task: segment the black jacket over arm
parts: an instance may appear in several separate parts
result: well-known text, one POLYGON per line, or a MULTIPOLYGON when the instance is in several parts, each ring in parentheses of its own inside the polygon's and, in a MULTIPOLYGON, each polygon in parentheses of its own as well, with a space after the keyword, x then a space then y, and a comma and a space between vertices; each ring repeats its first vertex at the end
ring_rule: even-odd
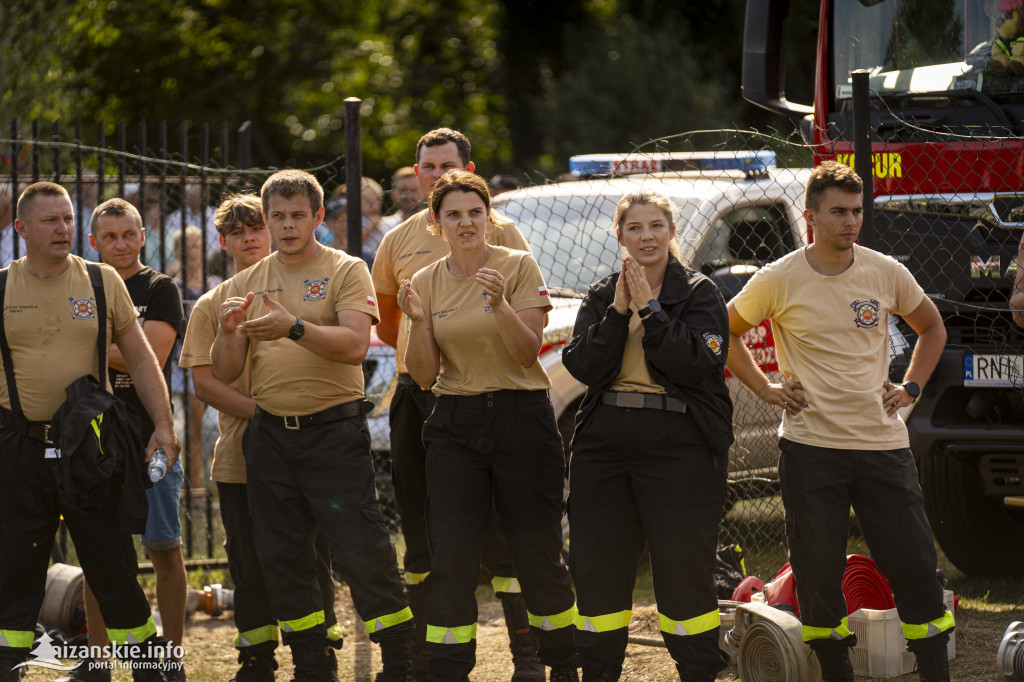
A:
MULTIPOLYGON (((728 315, 724 300, 716 285, 705 276, 681 264, 671 255, 658 300, 664 310, 645 319, 642 345, 648 370, 653 381, 664 388, 668 395, 685 402, 716 454, 726 454, 733 440, 731 399, 724 379, 729 337, 728 315)), ((622 316, 612 306, 616 284, 620 273, 616 272, 592 285, 579 310, 572 339, 563 352, 562 361, 569 373, 588 387, 575 422, 576 431, 585 426, 602 392, 608 388, 618 375, 627 338, 630 310, 622 316)))

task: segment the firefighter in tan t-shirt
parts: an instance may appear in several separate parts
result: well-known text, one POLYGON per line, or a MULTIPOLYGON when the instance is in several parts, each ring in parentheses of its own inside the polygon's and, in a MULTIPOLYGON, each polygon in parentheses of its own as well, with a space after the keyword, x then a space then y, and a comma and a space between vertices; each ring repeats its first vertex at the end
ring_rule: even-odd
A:
POLYGON ((561 442, 547 390, 551 383, 538 359, 545 314, 552 307, 539 267, 529 252, 489 245, 484 237, 493 219, 486 181, 467 171, 453 170, 441 177, 430 195, 431 216, 449 246, 450 254, 402 282, 397 301, 412 323, 405 361, 413 378, 421 385, 432 385, 437 403, 424 425, 423 440, 426 447, 427 523, 432 553, 432 570, 426 582, 427 638, 432 679, 465 679, 474 668, 477 606, 474 592, 484 537, 496 508, 528 610, 528 622, 538 640, 541 662, 551 667, 550 680, 576 680, 573 626, 576 609, 568 572, 560 562, 563 462, 561 442))
MULTIPOLYGON (((426 622, 423 601, 423 583, 432 568, 425 529, 426 486, 422 434, 424 421, 434 408, 435 399, 428 386, 421 388, 410 378, 404 360, 409 337, 408 320, 401 315, 396 299, 401 281, 412 278, 417 271, 447 256, 449 251, 443 237, 431 230, 430 210, 425 208, 385 235, 377 251, 372 274, 380 308, 379 338, 396 349, 398 381, 389 411, 392 470, 396 497, 400 510, 406 549, 403 559, 406 588, 417 625, 417 641, 414 649, 417 672, 423 675, 427 673, 428 657, 425 650, 426 622)), ((544 680, 544 670, 538 659, 536 638, 529 632, 526 610, 504 538, 495 524, 488 532, 481 561, 484 568, 492 577, 492 586, 503 606, 517 680, 544 680)), ((445 127, 424 134, 417 146, 417 164, 414 169, 425 198, 442 174, 452 169, 474 170, 469 140, 460 132, 445 127)), ((529 251, 528 243, 510 220, 488 226, 488 244, 529 251)))
MULTIPOLYGON (((194 306, 184 339, 179 366, 190 369, 196 397, 218 410, 219 435, 215 445, 211 477, 217 484, 221 515, 225 531, 228 566, 235 586, 233 616, 237 631, 235 646, 239 649, 240 678, 272 682, 277 665, 274 654, 278 641, 278 627, 268 596, 254 543, 248 503, 245 463, 242 450, 242 435, 254 414, 256 403, 249 395, 248 370, 229 385, 214 377, 211 350, 219 324, 219 314, 230 284, 229 279, 202 296, 194 306)), ((243 272, 271 253, 271 238, 262 217, 260 199, 251 193, 228 196, 217 209, 214 222, 222 246, 232 257, 236 272, 243 272)), ((341 647, 343 639, 334 610, 335 586, 330 567, 330 554, 322 535, 316 539, 317 575, 322 595, 327 629, 329 670, 337 680, 334 649, 341 647)))
POLYGON ((353 601, 373 640, 381 645, 385 678, 404 679, 411 674, 409 642, 413 621, 399 579, 396 557, 376 497, 361 364, 368 349, 370 328, 376 320, 376 302, 368 270, 361 260, 317 243, 313 235, 323 216, 323 190, 314 177, 298 170, 276 172, 264 183, 261 194, 264 218, 279 251, 231 279, 211 355, 216 376, 224 382, 235 381, 245 369, 247 354, 251 354, 250 392, 257 406, 243 437, 249 503, 256 546, 274 614, 292 653, 298 679, 324 679, 327 675, 324 653, 327 634, 322 598, 317 583, 313 542, 316 532, 322 534, 351 588, 353 601))
POLYGON ((762 268, 728 305, 730 320, 729 369, 763 401, 782 408, 779 472, 792 570, 797 581, 803 637, 818 657, 825 682, 854 680, 848 649, 857 642, 847 625, 847 607, 840 582, 845 568, 849 510, 852 504, 874 559, 892 587, 909 650, 915 653, 922 680, 949 680, 946 648, 954 617, 944 606, 942 589, 935 579, 937 557, 905 425, 897 411, 913 403, 931 374, 945 345, 946 333, 940 314, 905 267, 890 257, 856 244, 863 217, 863 183, 852 169, 828 160, 813 171, 806 186, 804 217, 814 232, 814 243, 762 268), (788 381, 771 384, 738 338, 765 318, 771 318, 780 369, 788 381), (903 383, 890 383, 888 315, 899 315, 919 335, 903 383))
MULTIPOLYGON (((11 362, 0 375, 0 450, 4 466, 0 478, 0 681, 20 679, 21 670, 11 670, 27 657, 35 636, 36 623, 44 597, 44 580, 58 524, 62 515, 76 546, 78 558, 100 607, 110 640, 117 645, 140 644, 136 658, 153 660, 156 629, 147 600, 136 579, 137 568, 131 534, 120 530, 118 512, 122 489, 119 481, 112 481, 96 493, 98 509, 87 512, 66 509, 59 500, 56 481, 62 453, 51 439, 50 419, 65 400, 65 388, 84 374, 97 376, 110 391, 109 381, 97 372, 98 321, 106 326, 106 343, 116 342, 154 428, 146 453, 147 459, 158 447, 164 450, 172 467, 179 454, 166 386, 156 359, 136 321, 136 311, 121 278, 113 268, 100 264, 107 319, 97 320, 97 303, 85 260, 71 254, 75 230, 72 202, 63 186, 45 182, 30 185, 19 198, 15 230, 25 242, 25 257, 13 262, 8 271, 2 313, 11 362), (7 371, 13 371, 13 386, 8 386, 7 371)), ((139 667, 132 671, 133 680, 164 680, 161 670, 139 667)))

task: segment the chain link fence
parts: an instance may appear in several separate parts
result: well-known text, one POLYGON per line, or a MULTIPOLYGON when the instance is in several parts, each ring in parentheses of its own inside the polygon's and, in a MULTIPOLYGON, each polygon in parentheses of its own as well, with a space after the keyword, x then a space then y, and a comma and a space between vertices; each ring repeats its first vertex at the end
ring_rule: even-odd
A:
MULTIPOLYGON (((1024 408, 1021 401, 1021 330, 1013 322, 1009 299, 1020 286, 1017 257, 1024 225, 1024 164, 1020 140, 983 132, 969 136, 925 128, 889 110, 882 141, 875 144, 871 163, 876 189, 872 223, 860 241, 904 263, 941 311, 950 339, 935 374, 907 419, 936 538, 952 566, 967 575, 1016 579, 1024 565, 1024 519, 1016 501, 1024 494, 1024 408), (945 142, 941 154, 934 151, 936 139, 945 142)), ((559 369, 558 353, 571 334, 577 308, 589 285, 617 268, 621 255, 610 224, 618 198, 639 188, 663 192, 676 203, 681 260, 714 279, 729 300, 758 269, 812 240, 803 216, 803 187, 816 156, 854 165, 852 143, 842 141, 846 131, 827 131, 835 143, 811 145, 794 135, 735 130, 691 132, 654 141, 615 157, 574 157, 574 179, 549 183, 545 177, 495 198, 495 208, 516 221, 541 265, 554 303, 542 352, 551 354, 552 400, 566 441, 584 388, 559 369)), ((155 153, 143 139, 134 151, 13 136, 0 142, 0 220, 5 226, 14 219, 3 212, 3 196, 15 197, 27 181, 47 178, 68 185, 81 227, 74 253, 84 254, 90 209, 106 197, 124 196, 141 208, 154 249, 143 252, 149 265, 164 270, 179 262, 178 278, 186 283, 186 305, 231 272, 217 247, 211 212, 202 208, 193 215, 210 253, 191 264, 174 237, 188 222, 189 191, 199 194, 199 207, 215 207, 226 192, 257 187, 272 170, 234 167, 216 143, 198 163, 188 162, 188 145, 171 154, 165 139, 155 153)), ((736 441, 730 452, 730 499, 721 530, 721 544, 735 542, 745 550, 747 571, 768 580, 786 561, 785 526, 777 475, 779 414, 730 377, 736 441)), ((217 431, 214 411, 196 406, 185 370, 174 370, 184 460, 192 479, 183 509, 188 557, 223 557, 208 466, 217 431)), ((380 498, 393 532, 399 532, 399 519, 391 483, 387 410, 395 383, 394 351, 375 341, 363 365, 368 399, 377 403, 369 417, 380 498)), ((890 319, 890 380, 902 380, 917 335, 901 319, 890 319)), ((757 325, 744 339, 765 371, 778 378, 770 322, 757 325)), ((329 193, 343 185, 343 159, 312 170, 329 193)), ((870 554, 852 514, 849 551, 870 554)), ((0 251, 12 236, 3 228, 0 251)))

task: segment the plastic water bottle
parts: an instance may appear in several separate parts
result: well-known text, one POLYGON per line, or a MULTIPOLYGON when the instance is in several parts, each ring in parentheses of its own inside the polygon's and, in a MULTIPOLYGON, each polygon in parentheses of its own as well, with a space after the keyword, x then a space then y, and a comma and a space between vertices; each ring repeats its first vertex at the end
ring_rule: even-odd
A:
POLYGON ((156 449, 152 455, 148 467, 148 473, 150 480, 154 483, 159 482, 166 474, 168 467, 168 459, 165 453, 162 449, 156 449))

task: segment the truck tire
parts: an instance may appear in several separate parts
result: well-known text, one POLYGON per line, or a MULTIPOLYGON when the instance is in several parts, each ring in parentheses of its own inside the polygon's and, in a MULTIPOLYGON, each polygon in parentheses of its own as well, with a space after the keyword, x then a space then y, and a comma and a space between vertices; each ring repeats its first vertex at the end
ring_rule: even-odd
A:
POLYGON ((982 482, 978 472, 952 456, 933 451, 921 461, 921 477, 926 509, 936 539, 949 560, 962 572, 972 577, 1002 577, 1017 578, 1024 575, 1024 529, 1014 517, 1019 512, 1007 508, 999 501, 984 495, 982 482))

